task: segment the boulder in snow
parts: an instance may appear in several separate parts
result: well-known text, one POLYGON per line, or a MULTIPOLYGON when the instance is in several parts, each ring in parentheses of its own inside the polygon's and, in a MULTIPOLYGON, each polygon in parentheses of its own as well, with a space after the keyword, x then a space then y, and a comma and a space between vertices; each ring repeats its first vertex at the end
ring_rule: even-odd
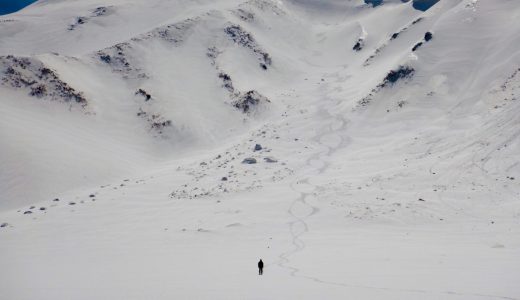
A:
POLYGON ((274 163, 278 162, 278 160, 272 157, 265 157, 264 160, 265 162, 270 163, 274 163))
POLYGON ((268 98, 262 95, 256 91, 252 90, 245 93, 246 94, 241 94, 238 98, 233 104, 233 106, 240 110, 244 113, 248 113, 252 111, 257 107, 263 103, 269 103, 270 101, 268 98))
POLYGON ((250 158, 246 158, 241 162, 244 164, 256 164, 257 162, 258 161, 254 158, 252 158, 248 157, 250 158))

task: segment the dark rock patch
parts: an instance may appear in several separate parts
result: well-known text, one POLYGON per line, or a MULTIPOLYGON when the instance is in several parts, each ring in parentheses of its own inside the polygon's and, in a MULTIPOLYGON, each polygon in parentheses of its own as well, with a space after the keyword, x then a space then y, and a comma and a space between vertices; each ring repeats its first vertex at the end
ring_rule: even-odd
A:
POLYGON ((253 22, 255 18, 255 15, 251 12, 247 10, 240 8, 236 10, 235 9, 234 14, 237 16, 243 21, 248 22, 253 22))
POLYGON ((256 41, 251 34, 244 30, 241 26, 234 24, 227 26, 224 30, 227 36, 235 43, 241 46, 249 49, 253 51, 257 55, 260 62, 260 67, 265 70, 267 70, 268 66, 271 66, 272 62, 270 55, 260 48, 256 41))
POLYGON ((162 132, 161 130, 172 125, 172 121, 171 120, 167 120, 165 121, 156 121, 151 124, 151 128, 157 130, 159 130, 159 133, 163 133, 162 132))
POLYGON ((274 163, 278 162, 278 160, 272 157, 265 157, 264 160, 265 162, 270 163, 274 163))
POLYGON ((391 85, 395 84, 398 80, 412 77, 415 71, 413 68, 406 66, 401 66, 396 70, 391 70, 384 79, 382 83, 378 86, 383 87, 385 87, 390 84, 391 85))
POLYGON ((88 19, 87 17, 77 17, 73 24, 69 25, 68 30, 70 30, 71 31, 76 29, 77 27, 86 23, 88 19))
POLYGON ((238 25, 231 25, 225 28, 225 30, 226 34, 236 43, 244 47, 246 47, 252 49, 256 47, 257 46, 256 42, 250 33, 249 33, 244 30, 238 25))
POLYGON ((414 25, 418 23, 424 19, 421 17, 417 19, 412 22, 412 25, 414 25))
POLYGON ((33 87, 31 87, 30 95, 36 97, 41 98, 47 95, 47 89, 45 85, 41 84, 40 84, 33 87))
POLYGON ((99 56, 100 60, 108 64, 110 64, 112 60, 110 55, 106 54, 100 54, 99 56))
POLYGON ((417 43, 412 49, 413 52, 417 50, 417 49, 423 45, 423 43, 429 42, 433 37, 433 34, 430 32, 426 32, 424 36, 424 37, 423 41, 417 43))
POLYGON ((77 17, 73 23, 69 25, 68 30, 71 30, 70 31, 74 30, 80 26, 86 24, 90 19, 107 15, 112 9, 111 5, 110 7, 98 7, 91 11, 90 15, 77 17))
POLYGON ((129 60, 130 54, 129 56, 128 51, 132 48, 129 43, 119 43, 109 48, 96 52, 96 54, 102 62, 109 65, 113 72, 120 73, 122 74, 124 78, 134 77, 137 78, 145 78, 146 76, 141 71, 141 69, 133 67, 129 60))
POLYGON ((188 18, 182 21, 155 29, 144 36, 140 37, 140 39, 145 40, 153 37, 157 37, 167 42, 176 46, 179 45, 186 40, 186 39, 192 31, 193 28, 197 23, 199 19, 198 17, 196 18, 188 18))
POLYGON ((246 158, 241 162, 244 164, 256 164, 257 162, 258 161, 254 158, 246 158))
POLYGON ((390 41, 398 38, 400 34, 407 31, 411 26, 416 24, 423 20, 423 18, 421 17, 412 22, 412 23, 407 26, 406 26, 403 28, 398 32, 392 34, 390 38, 390 41))
POLYGON ((423 43, 422 42, 418 42, 412 49, 413 52, 417 50, 417 49, 423 45, 423 43))
POLYGON ((211 62, 212 65, 216 65, 216 60, 219 55, 222 52, 218 50, 219 49, 213 46, 208 48, 206 54, 207 57, 210 58, 211 62))
MULTIPOLYGON (((403 108, 407 103, 406 101, 402 100, 401 100, 397 102, 397 106, 400 108, 403 108)), ((435 174, 434 172, 433 174, 435 174)))
POLYGON ((143 89, 141 87, 139 90, 135 92, 135 95, 140 95, 144 97, 146 102, 147 101, 148 101, 152 99, 152 96, 143 89))
POLYGON ((433 34, 430 32, 426 32, 424 38, 424 39, 427 43, 429 41, 433 38, 433 34))
POLYGON ((159 114, 151 114, 145 111, 144 111, 141 107, 137 113, 137 116, 145 119, 150 125, 150 129, 155 130, 158 134, 162 134, 164 129, 167 127, 171 127, 173 124, 171 120, 166 120, 159 114))
POLYGON ((98 7, 92 11, 92 15, 97 17, 107 15, 108 12, 111 7, 98 7))
POLYGON ((360 39, 362 38, 358 39, 356 43, 355 44, 352 49, 355 51, 359 51, 363 49, 364 45, 364 39, 360 39))
POLYGON ((61 80, 55 72, 47 67, 40 61, 34 58, 17 57, 9 55, 7 56, 0 56, 0 68, 3 66, 5 70, 0 76, 0 84, 16 89, 23 89, 27 90, 30 96, 38 98, 47 98, 53 100, 59 100, 65 102, 79 103, 83 107, 87 105, 87 101, 81 92, 76 91, 65 82, 61 80))
POLYGON ((233 85, 231 77, 227 74, 222 72, 220 72, 218 76, 223 82, 223 87, 227 89, 230 93, 234 93, 235 90, 233 85))
POLYGON ((244 113, 248 113, 250 112, 256 107, 263 103, 267 103, 271 102, 267 98, 256 91, 255 90, 251 90, 239 96, 237 100, 233 103, 233 106, 240 110, 244 113))
MULTIPOLYGON (((372 100, 375 95, 383 88, 388 86, 392 86, 398 81, 404 79, 410 78, 414 75, 415 71, 412 67, 406 66, 399 66, 398 70, 391 70, 379 85, 372 89, 370 93, 359 101, 358 102, 358 106, 367 106, 372 100)), ((400 107, 404 106, 405 102, 400 106, 400 107)))

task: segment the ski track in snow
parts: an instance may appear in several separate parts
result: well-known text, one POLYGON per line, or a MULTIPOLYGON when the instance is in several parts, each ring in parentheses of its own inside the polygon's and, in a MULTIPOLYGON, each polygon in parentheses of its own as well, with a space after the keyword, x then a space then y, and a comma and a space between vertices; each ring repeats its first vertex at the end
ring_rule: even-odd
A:
MULTIPOLYGON (((303 274, 302 270, 291 264, 290 257, 305 250, 306 246, 303 237, 310 229, 305 220, 320 212, 319 207, 310 204, 305 200, 319 197, 314 192, 320 187, 311 183, 312 178, 310 176, 297 179, 290 185, 292 190, 299 195, 291 204, 287 212, 294 220, 288 223, 293 249, 279 254, 279 261, 274 264, 289 271, 290 276, 304 278, 320 284, 339 286, 347 288, 358 288, 378 290, 393 292, 401 292, 415 294, 430 294, 442 296, 459 296, 464 297, 469 296, 483 298, 487 298, 511 300, 518 300, 519 298, 508 297, 496 295, 466 293, 462 293, 454 291, 440 291, 392 288, 350 284, 339 282, 322 280, 321 278, 303 274), (301 207, 299 213, 295 208, 301 207), (301 213, 302 208, 307 212, 301 213)), ((323 127, 321 131, 315 134, 311 140, 321 146, 322 150, 315 153, 307 158, 305 164, 308 170, 314 170, 316 173, 311 176, 317 176, 322 175, 329 168, 330 163, 325 161, 326 158, 330 157, 338 150, 348 146, 348 139, 344 138, 341 132, 346 128, 349 121, 340 115, 334 115, 323 109, 318 111, 321 119, 326 120, 332 120, 330 123, 323 127), (324 142, 324 137, 335 137, 338 141, 332 144, 324 142)), ((442 191, 439 195, 439 200, 443 202, 448 207, 453 205, 442 200, 442 191)), ((464 210, 452 207, 453 210, 462 211, 464 210)), ((432 165, 430 172, 434 168, 432 165)), ((330 98, 326 101, 332 101, 330 98)))
POLYGON ((0 70, 0 140, 0 210, 0 253, 0 269, 9 270, 0 279, 0 298, 41 299, 258 299, 257 290, 267 293, 264 299, 344 299, 346 294, 355 299, 486 299, 520 300, 520 291, 516 285, 519 261, 519 124, 520 56, 518 49, 518 27, 511 16, 520 12, 511 1, 481 2, 474 0, 442 1, 425 13, 413 10, 410 3, 392 0, 374 8, 359 1, 190 0, 123 0, 105 8, 87 0, 62 6, 61 1, 40 1, 19 14, 0 17, 0 70), (265 276, 249 276, 258 254, 265 260, 265 276), (412 75, 389 82, 387 77, 404 65, 413 69, 412 75), (431 41, 411 50, 429 32, 431 41), (66 108, 73 95, 82 106, 66 108), (367 106, 357 106, 369 94, 367 106), (91 294, 82 292, 88 282, 91 294))

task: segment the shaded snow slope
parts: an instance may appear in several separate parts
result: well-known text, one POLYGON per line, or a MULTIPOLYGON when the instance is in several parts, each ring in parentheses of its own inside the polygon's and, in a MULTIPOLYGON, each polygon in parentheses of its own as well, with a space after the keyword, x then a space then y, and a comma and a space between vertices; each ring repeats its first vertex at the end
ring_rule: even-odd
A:
POLYGON ((520 42, 519 7, 514 1, 442 0, 423 12, 414 8, 412 2, 388 1, 374 8, 363 1, 260 0, 240 1, 47 1, 0 19, 0 269, 0 298, 10 299, 386 299, 519 299, 520 241, 520 147, 519 140, 520 42), (263 277, 257 276, 255 268, 259 257, 267 264, 263 277))

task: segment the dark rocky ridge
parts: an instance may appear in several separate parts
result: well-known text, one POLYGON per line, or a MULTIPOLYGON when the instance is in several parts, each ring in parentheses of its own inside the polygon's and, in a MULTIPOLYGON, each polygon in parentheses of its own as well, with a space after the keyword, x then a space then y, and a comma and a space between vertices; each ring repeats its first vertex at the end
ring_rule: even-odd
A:
POLYGON ((0 56, 0 82, 4 86, 15 89, 25 90, 29 95, 33 97, 78 104, 85 108, 87 101, 82 92, 76 90, 60 79, 56 72, 47 67, 40 61, 35 58, 9 56, 0 56))
POLYGON ((230 24, 232 25, 227 26, 224 30, 228 37, 235 43, 241 46, 249 49, 253 51, 257 56, 260 62, 260 67, 265 70, 272 64, 272 60, 269 54, 263 50, 261 48, 257 43, 251 34, 246 31, 240 26, 235 24, 230 24))
MULTIPOLYGON (((393 86, 397 82, 401 80, 406 79, 412 78, 415 73, 415 69, 409 66, 400 66, 395 70, 389 71, 385 77, 382 82, 372 89, 370 93, 359 101, 357 107, 367 106, 371 102, 373 98, 380 90, 389 86, 393 86)), ((404 101, 400 107, 401 107, 405 104, 404 101)))

